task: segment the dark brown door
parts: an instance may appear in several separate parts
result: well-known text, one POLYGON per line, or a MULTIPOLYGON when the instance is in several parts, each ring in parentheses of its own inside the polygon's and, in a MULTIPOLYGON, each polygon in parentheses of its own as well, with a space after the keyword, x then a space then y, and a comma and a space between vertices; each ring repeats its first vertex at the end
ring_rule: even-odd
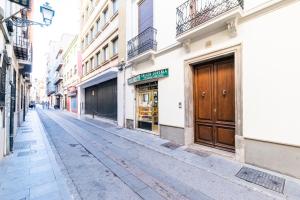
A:
POLYGON ((235 144, 235 94, 234 71, 234 63, 232 58, 229 59, 216 61, 196 66, 195 69, 194 90, 195 104, 195 142, 197 143, 204 144, 233 151, 235 144))

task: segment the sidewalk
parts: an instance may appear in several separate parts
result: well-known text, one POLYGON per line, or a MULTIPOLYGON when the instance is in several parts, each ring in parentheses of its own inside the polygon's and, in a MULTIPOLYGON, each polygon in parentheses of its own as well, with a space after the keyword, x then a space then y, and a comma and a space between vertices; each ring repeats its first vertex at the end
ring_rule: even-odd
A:
POLYGON ((40 200, 44 199, 51 200, 67 200, 71 198, 66 182, 59 168, 42 126, 40 120, 35 111, 29 111, 26 120, 18 130, 15 140, 14 147, 14 153, 6 157, 0 161, 0 200, 40 200))
MULTIPOLYGON (((242 186, 254 191, 258 191, 274 199, 287 199, 300 200, 300 180, 278 173, 253 166, 240 163, 232 159, 206 151, 196 150, 186 146, 174 146, 170 145, 169 148, 164 146, 168 141, 153 135, 136 130, 131 130, 118 127, 114 124, 105 122, 98 119, 93 119, 83 115, 80 119, 101 129, 125 139, 138 144, 146 148, 151 149, 164 155, 168 156, 197 168, 204 170, 228 181, 233 184, 242 186), (258 172, 266 173, 265 175, 272 176, 276 178, 284 179, 283 189, 282 193, 271 190, 256 184, 251 183, 241 179, 236 176, 242 167, 247 167, 258 172)), ((78 117, 71 113, 63 112, 71 116, 78 117)), ((231 191, 224 191, 225 194, 231 191)))

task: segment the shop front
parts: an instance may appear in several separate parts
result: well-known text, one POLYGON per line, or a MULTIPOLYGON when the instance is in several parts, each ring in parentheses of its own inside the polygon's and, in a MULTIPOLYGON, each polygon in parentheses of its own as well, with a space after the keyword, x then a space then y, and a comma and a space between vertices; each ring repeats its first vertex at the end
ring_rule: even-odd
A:
POLYGON ((77 88, 74 86, 72 86, 68 88, 68 92, 67 105, 68 111, 75 113, 77 113, 77 88))
POLYGON ((148 131, 156 135, 159 135, 159 100, 158 83, 158 79, 161 78, 168 77, 169 73, 168 69, 164 69, 160 70, 137 75, 127 80, 129 85, 135 85, 136 97, 136 106, 135 104, 136 111, 135 128, 142 129, 148 131))
POLYGON ((159 132, 158 127, 158 86, 157 81, 148 83, 144 84, 136 85, 137 97, 137 128, 143 129, 151 131, 156 134, 160 133, 159 132))

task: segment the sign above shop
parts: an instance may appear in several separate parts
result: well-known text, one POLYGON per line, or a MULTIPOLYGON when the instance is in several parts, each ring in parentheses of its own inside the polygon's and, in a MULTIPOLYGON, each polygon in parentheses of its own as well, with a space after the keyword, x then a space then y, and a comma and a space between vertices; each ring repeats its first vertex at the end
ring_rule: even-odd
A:
POLYGON ((167 69, 161 69, 163 70, 159 70, 151 72, 140 74, 131 78, 128 79, 128 84, 131 85, 129 84, 134 84, 139 82, 146 81, 154 79, 162 78, 170 76, 169 75, 169 70, 167 69))
POLYGON ((68 89, 68 95, 69 97, 74 96, 78 95, 77 94, 77 88, 74 86, 70 86, 68 89))

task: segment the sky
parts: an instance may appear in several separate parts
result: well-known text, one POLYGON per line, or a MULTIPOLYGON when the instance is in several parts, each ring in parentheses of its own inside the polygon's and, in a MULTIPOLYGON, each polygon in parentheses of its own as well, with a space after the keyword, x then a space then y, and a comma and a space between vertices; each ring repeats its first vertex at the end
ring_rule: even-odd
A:
MULTIPOLYGON (((37 78, 40 79, 44 79, 46 74, 46 54, 48 51, 49 42, 52 40, 58 41, 63 33, 78 34, 79 30, 80 20, 80 12, 79 8, 80 0, 48 0, 51 7, 55 10, 55 15, 52 24, 48 27, 33 26, 33 70, 32 75, 33 79, 37 78)), ((42 15, 40 12, 40 5, 42 5, 47 1, 43 0, 34 0, 34 6, 33 21, 42 22, 42 15)))

